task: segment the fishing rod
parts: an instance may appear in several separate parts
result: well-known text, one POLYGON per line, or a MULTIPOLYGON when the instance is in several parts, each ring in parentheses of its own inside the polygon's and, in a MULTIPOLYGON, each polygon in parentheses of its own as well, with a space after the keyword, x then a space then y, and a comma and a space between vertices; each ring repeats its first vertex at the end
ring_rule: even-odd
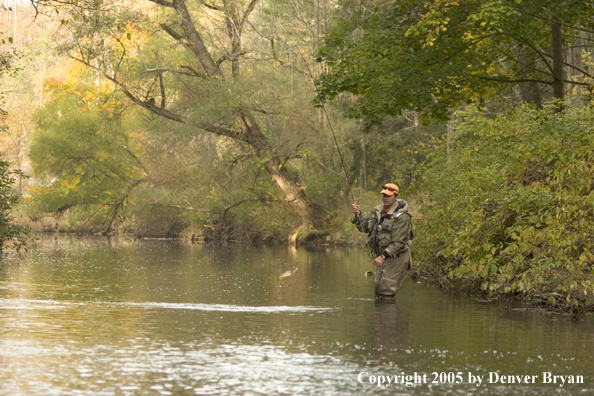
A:
MULTIPOLYGON (((338 153, 347 184, 353 204, 355 203, 355 200, 348 174, 340 148, 328 113, 325 106, 323 102, 321 102, 321 106, 325 115, 338 153)), ((300 55, 307 69, 313 84, 316 93, 319 97, 319 91, 314 76, 301 52, 300 55)), ((347 273, 352 284, 352 295, 349 299, 354 297, 355 293, 355 284, 353 279, 350 273, 350 260, 347 265, 347 273)), ((358 219, 359 214, 354 214, 358 219)))
MULTIPOLYGON (((344 161, 332 124, 325 106, 323 102, 320 103, 328 123, 340 160, 350 194, 353 203, 355 203, 354 195, 351 188, 351 184, 349 179, 348 174, 344 161)), ((319 96, 319 91, 314 76, 302 54, 300 55, 306 67, 317 95, 319 96)))

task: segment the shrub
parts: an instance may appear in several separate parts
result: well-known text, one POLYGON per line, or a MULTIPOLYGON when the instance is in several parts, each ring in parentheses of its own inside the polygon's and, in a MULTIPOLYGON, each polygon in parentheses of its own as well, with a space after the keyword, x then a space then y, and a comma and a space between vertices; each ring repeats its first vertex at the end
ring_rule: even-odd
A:
POLYGON ((424 201, 422 221, 417 223, 418 238, 415 244, 417 260, 425 274, 448 285, 471 291, 484 291, 494 297, 505 295, 523 296, 526 300, 545 304, 554 309, 578 314, 594 308, 594 158, 593 150, 594 138, 593 110, 589 109, 572 109, 566 114, 554 113, 548 108, 540 110, 524 106, 514 113, 488 118, 473 110, 460 114, 465 120, 458 127, 449 147, 441 144, 430 156, 430 160, 423 168, 420 188, 429 197, 424 201))
POLYGON ((2 252, 7 246, 18 250, 25 246, 26 237, 29 233, 28 228, 18 224, 14 224, 11 212, 15 205, 19 202, 20 196, 14 193, 12 189, 15 182, 15 172, 9 169, 10 164, 6 161, 0 161, 0 252, 2 252))

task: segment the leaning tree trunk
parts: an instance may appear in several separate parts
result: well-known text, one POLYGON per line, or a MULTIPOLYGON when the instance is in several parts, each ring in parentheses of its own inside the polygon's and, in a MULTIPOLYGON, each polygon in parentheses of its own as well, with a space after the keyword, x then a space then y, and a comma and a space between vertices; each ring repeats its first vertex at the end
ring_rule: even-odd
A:
POLYGON ((240 117, 244 133, 251 146, 259 157, 263 159, 265 168, 275 183, 283 193, 288 204, 293 208, 300 218, 301 222, 301 229, 319 229, 320 225, 320 221, 316 215, 313 204, 309 200, 283 165, 283 163, 279 157, 272 155, 271 149, 265 136, 262 132, 255 118, 250 113, 243 113, 240 117))
POLYGON ((319 220, 316 218, 314 209, 311 203, 298 187, 293 179, 289 174, 285 168, 280 166, 278 160, 268 159, 263 163, 266 169, 275 183, 284 194, 286 200, 300 217, 303 226, 312 229, 318 228, 319 220))

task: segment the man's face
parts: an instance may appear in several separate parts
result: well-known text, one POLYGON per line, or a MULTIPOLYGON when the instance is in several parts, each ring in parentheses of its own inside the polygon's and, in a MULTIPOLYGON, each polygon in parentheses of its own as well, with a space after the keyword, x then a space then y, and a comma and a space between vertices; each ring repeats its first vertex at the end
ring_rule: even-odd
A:
POLYGON ((383 200, 383 205, 387 207, 392 206, 397 199, 397 195, 395 194, 392 195, 382 194, 383 200))

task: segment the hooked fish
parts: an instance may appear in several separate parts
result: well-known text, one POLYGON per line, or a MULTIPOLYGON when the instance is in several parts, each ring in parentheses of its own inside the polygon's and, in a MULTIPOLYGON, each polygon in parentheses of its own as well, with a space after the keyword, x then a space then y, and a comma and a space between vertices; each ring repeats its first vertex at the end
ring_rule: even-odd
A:
POLYGON ((297 267, 294 268, 285 272, 278 276, 275 276, 276 279, 279 280, 290 276, 294 274, 298 269, 297 267))

